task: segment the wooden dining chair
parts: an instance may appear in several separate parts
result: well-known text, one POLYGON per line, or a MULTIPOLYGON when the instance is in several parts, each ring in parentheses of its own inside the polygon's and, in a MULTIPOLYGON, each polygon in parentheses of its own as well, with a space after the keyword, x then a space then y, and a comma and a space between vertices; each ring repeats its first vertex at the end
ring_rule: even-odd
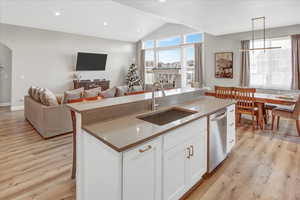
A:
POLYGON ((216 98, 227 99, 232 99, 233 97, 233 89, 235 88, 231 87, 215 86, 215 96, 216 98))
POLYGON ((299 118, 300 112, 300 96, 299 96, 294 106, 279 106, 273 109, 272 112, 272 129, 274 132, 275 126, 275 121, 277 118, 277 131, 279 128, 280 118, 282 117, 284 118, 291 119, 295 120, 296 124, 297 132, 300 138, 300 122, 299 118))
POLYGON ((72 125, 73 129, 73 154, 72 169, 71 177, 72 179, 76 178, 76 116, 74 111, 72 109, 71 112, 72 125))
POLYGON ((241 115, 244 114, 251 115, 252 119, 252 125, 254 131, 256 125, 258 125, 258 114, 259 114, 257 106, 255 104, 255 99, 254 95, 256 91, 256 89, 254 88, 234 88, 233 94, 236 101, 236 124, 240 123, 241 115), (254 119, 256 116, 256 122, 254 119))

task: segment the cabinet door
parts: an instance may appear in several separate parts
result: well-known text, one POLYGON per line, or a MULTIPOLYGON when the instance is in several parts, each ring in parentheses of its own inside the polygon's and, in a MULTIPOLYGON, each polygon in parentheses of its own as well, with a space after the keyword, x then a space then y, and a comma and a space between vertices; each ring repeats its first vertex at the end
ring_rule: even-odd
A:
POLYGON ((235 105, 230 105, 232 106, 227 107, 227 132, 226 145, 226 149, 227 153, 230 153, 236 142, 236 136, 235 119, 235 105))
POLYGON ((189 159, 189 165, 188 169, 189 177, 189 187, 191 187, 195 185, 202 177, 207 171, 207 132, 199 134, 199 136, 194 137, 186 144, 190 144, 189 146, 191 150, 191 155, 189 159))
POLYGON ((164 152, 163 171, 163 194, 164 200, 178 200, 187 190, 188 183, 187 176, 187 158, 188 154, 187 149, 185 144, 179 144, 164 152))
POLYGON ((161 200, 161 174, 162 166, 161 159, 162 161, 161 148, 161 138, 145 144, 135 148, 134 149, 124 153, 123 158, 123 200, 161 200))

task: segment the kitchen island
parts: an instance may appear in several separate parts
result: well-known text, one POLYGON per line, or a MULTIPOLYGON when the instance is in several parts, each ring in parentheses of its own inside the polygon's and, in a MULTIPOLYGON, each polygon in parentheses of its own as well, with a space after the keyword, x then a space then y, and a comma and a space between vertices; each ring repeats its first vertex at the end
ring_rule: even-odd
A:
POLYGON ((77 157, 76 192, 79 200, 107 199, 112 200, 173 200, 182 198, 185 194, 200 182, 204 174, 208 172, 209 162, 209 147, 208 143, 209 133, 209 116, 223 109, 227 110, 227 134, 225 151, 229 153, 235 142, 234 106, 232 101, 222 100, 204 96, 204 91, 199 89, 178 89, 167 91, 164 98, 159 91, 157 101, 162 106, 156 111, 149 111, 151 101, 151 94, 144 94, 127 97, 121 97, 97 102, 72 104, 68 106, 76 113, 76 121, 77 143, 76 147, 77 157))

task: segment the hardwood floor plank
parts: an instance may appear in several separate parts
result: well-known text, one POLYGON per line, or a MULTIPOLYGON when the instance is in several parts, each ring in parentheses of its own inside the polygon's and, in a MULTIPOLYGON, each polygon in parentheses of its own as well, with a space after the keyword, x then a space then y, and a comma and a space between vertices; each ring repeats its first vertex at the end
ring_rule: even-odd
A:
MULTIPOLYGON (((290 200, 300 200, 300 139, 297 135, 295 125, 293 121, 281 120, 279 131, 274 133, 269 130, 264 131, 256 130, 254 133, 250 124, 243 122, 243 126, 238 127, 237 132, 237 143, 232 152, 222 165, 193 192, 187 199, 192 200, 290 200)), ((72 156, 72 134, 65 135, 47 140, 42 139, 39 135, 24 118, 22 111, 10 112, 6 109, 0 108, 0 199, 11 200, 75 200, 75 181, 70 179, 72 156)))

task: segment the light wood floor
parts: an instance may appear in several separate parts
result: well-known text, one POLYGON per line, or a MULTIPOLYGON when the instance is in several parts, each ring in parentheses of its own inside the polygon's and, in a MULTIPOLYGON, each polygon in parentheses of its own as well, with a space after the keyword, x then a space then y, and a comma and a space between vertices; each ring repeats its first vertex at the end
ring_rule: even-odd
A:
MULTIPOLYGON (((246 200, 250 199, 261 200, 300 200, 300 138, 296 137, 296 131, 294 123, 290 121, 282 121, 280 131, 274 136, 271 131, 257 131, 253 133, 250 125, 238 128, 238 142, 232 153, 229 157, 213 176, 204 181, 200 186, 188 199, 193 200, 246 200)), ((67 135, 47 140, 43 140, 28 123, 24 120, 23 112, 10 112, 5 108, 0 108, 0 200, 68 200, 75 199, 75 189, 74 182, 70 178, 72 151, 71 135, 67 135)))

